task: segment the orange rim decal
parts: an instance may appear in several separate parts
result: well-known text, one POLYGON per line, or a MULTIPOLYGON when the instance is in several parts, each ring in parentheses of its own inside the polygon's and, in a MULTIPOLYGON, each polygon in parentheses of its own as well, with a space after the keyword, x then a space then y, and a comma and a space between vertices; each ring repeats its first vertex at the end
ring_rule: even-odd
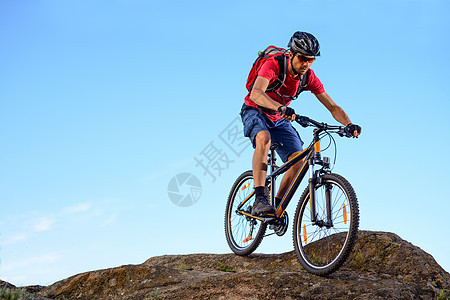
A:
POLYGON ((250 183, 246 183, 241 189, 242 191, 249 187, 250 185, 250 183))
POLYGON ((344 202, 343 207, 343 212, 344 224, 348 223, 347 222, 347 212, 346 207, 344 202))
POLYGON ((303 235, 305 246, 307 243, 307 236, 306 227, 304 224, 303 229, 303 235))

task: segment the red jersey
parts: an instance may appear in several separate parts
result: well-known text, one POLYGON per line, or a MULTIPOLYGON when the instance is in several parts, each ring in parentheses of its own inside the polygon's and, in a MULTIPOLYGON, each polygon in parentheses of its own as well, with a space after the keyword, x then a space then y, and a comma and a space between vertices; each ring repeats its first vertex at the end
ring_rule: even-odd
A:
MULTIPOLYGON (((265 78, 269 80, 269 84, 277 80, 279 71, 279 65, 273 56, 265 62, 259 71, 257 75, 265 78)), ((282 87, 278 91, 278 93, 285 96, 295 96, 296 93, 300 84, 300 78, 295 79, 287 72, 286 78, 284 83, 282 87)), ((305 89, 310 91, 315 95, 326 92, 325 91, 322 84, 315 74, 313 70, 309 68, 308 80, 307 85, 305 89)), ((283 105, 287 106, 291 103, 291 98, 287 97, 279 97, 276 93, 272 92, 267 92, 268 96, 279 103, 283 105)), ((249 106, 257 108, 257 106, 250 98, 250 91, 245 98, 245 104, 249 106)), ((278 113, 271 115, 265 113, 268 117, 270 119, 275 122, 282 119, 281 115, 278 113)), ((287 64, 289 64, 289 58, 287 58, 287 64)))

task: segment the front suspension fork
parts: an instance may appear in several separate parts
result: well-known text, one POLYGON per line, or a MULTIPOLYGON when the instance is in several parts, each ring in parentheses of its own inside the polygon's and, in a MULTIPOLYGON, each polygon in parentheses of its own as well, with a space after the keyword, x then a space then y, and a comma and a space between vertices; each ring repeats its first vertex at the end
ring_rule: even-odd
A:
POLYGON ((327 222, 326 226, 328 227, 332 227, 333 226, 332 219, 332 212, 331 193, 331 184, 325 184, 326 205, 327 215, 327 222))
POLYGON ((316 176, 314 170, 314 163, 312 159, 310 159, 309 162, 309 188, 310 202, 310 206, 311 220, 312 224, 316 224, 317 223, 316 202, 315 192, 316 176))
POLYGON ((311 222, 313 225, 317 225, 321 227, 325 226, 329 228, 333 226, 332 219, 332 209, 331 188, 332 188, 330 184, 325 184, 325 190, 326 212, 327 218, 325 224, 324 220, 318 220, 318 215, 316 211, 316 191, 315 187, 320 179, 317 173, 320 172, 315 172, 314 167, 314 161, 310 158, 309 165, 309 171, 310 175, 309 182, 310 207, 311 218, 311 222))

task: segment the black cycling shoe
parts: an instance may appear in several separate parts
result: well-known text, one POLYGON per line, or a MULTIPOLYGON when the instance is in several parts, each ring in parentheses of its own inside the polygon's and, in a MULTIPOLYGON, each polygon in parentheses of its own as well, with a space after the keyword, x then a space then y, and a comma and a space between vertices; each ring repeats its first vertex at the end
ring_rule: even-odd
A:
POLYGON ((276 211, 275 207, 271 205, 270 204, 266 196, 262 196, 264 197, 258 198, 256 199, 254 204, 252 208, 251 214, 255 216, 265 216, 268 214, 274 214, 276 211))

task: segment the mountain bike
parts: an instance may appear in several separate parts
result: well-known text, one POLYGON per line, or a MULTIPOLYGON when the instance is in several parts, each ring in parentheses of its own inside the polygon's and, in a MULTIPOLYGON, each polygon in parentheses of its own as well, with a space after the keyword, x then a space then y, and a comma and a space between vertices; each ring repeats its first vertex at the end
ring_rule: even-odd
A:
POLYGON ((342 126, 332 126, 325 123, 321 123, 307 117, 296 115, 295 121, 304 127, 314 126, 312 143, 304 150, 280 166, 276 166, 275 149, 281 145, 272 142, 268 156, 269 171, 265 183, 270 192, 270 202, 276 206, 276 213, 263 217, 251 215, 252 208, 255 198, 253 175, 251 170, 243 173, 238 177, 232 187, 228 198, 225 215, 225 230, 227 242, 232 251, 236 254, 244 256, 251 254, 258 247, 265 236, 276 234, 280 237, 286 233, 288 225, 288 217, 286 209, 303 179, 309 173, 309 182, 299 200, 294 217, 293 234, 293 242, 296 255, 301 265, 311 273, 322 276, 327 275, 337 270, 346 261, 356 241, 359 223, 359 210, 356 194, 350 183, 343 177, 332 172, 331 161, 328 157, 322 157, 321 140, 327 136, 333 141, 336 149, 336 143, 331 133, 335 133, 342 137, 351 137, 350 133, 342 126), (298 162, 303 160, 302 164, 280 203, 274 203, 276 192, 276 179, 298 162), (267 225, 273 232, 266 235, 267 225))

